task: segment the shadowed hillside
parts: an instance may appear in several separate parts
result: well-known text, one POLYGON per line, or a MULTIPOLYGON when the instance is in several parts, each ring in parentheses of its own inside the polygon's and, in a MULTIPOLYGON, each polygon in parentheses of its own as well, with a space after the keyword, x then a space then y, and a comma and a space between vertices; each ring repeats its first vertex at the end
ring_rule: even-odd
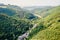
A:
POLYGON ((28 30, 30 29, 28 28, 32 28, 33 24, 31 24, 31 22, 27 20, 21 19, 20 20, 14 19, 13 18, 8 16, 4 14, 0 14, 0 40, 15 40, 19 37, 18 36, 23 34, 28 30))
POLYGON ((30 10, 27 10, 15 5, 9 5, 11 4, 6 5, 2 5, 1 3, 0 8, 0 14, 3 14, 1 13, 6 14, 8 14, 6 15, 12 16, 19 19, 19 18, 23 18, 30 19, 36 18, 36 16, 35 16, 30 12, 28 11, 30 10))

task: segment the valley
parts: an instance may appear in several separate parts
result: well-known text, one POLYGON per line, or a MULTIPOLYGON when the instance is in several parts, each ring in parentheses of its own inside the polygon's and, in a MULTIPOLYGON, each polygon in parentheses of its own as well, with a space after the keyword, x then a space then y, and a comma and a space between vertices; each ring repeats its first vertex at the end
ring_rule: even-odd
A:
POLYGON ((60 6, 38 6, 24 7, 22 8, 18 6, 14 5, 10 5, 10 4, 7 5, 3 4, 5 5, 0 5, 0 40, 60 40, 60 6))

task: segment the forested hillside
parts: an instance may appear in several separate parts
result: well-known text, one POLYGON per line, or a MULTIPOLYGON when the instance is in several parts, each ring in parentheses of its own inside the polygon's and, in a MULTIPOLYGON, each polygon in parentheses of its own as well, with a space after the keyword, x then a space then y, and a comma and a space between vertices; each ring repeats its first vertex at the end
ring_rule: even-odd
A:
POLYGON ((30 10, 30 12, 34 13, 32 14, 37 14, 41 16, 42 17, 46 17, 50 12, 49 11, 55 7, 51 6, 33 6, 31 7, 25 7, 25 9, 30 10))
POLYGON ((50 11, 50 15, 49 15, 48 16, 42 19, 42 21, 39 23, 40 26, 37 27, 38 27, 32 30, 29 37, 29 40, 60 40, 60 6, 56 7, 50 11), (40 29, 38 30, 38 29, 40 29), (40 31, 39 31, 40 30, 40 31))
POLYGON ((24 34, 26 31, 27 33, 27 29, 28 31, 30 27, 31 29, 33 25, 32 25, 30 21, 22 19, 18 20, 17 19, 13 19, 13 18, 8 16, 4 14, 0 14, 0 40, 6 40, 4 39, 11 40, 15 40, 19 37, 17 36, 24 34))
POLYGON ((2 4, 0 5, 0 40, 17 40, 19 38, 19 40, 21 39, 23 39, 23 40, 60 40, 60 6, 54 6, 54 7, 53 6, 38 6, 38 7, 33 6, 33 7, 28 7, 26 8, 25 6, 24 8, 21 8, 22 7, 16 6, 16 5, 10 5, 9 3, 8 5, 4 5, 4 4, 2 4), (28 34, 26 34, 27 32, 28 34), (24 35, 25 33, 26 35, 24 35), (22 35, 23 35, 23 36, 22 35), (26 36, 27 35, 27 36, 26 36), (19 37, 20 37, 20 38, 19 37))
POLYGON ((9 4, 7 5, 3 5, 1 6, 0 4, 0 14, 6 14, 10 16, 12 16, 19 19, 19 18, 23 18, 30 19, 36 18, 36 16, 35 16, 30 12, 28 11, 30 10, 27 10, 15 5, 11 5, 9 4))

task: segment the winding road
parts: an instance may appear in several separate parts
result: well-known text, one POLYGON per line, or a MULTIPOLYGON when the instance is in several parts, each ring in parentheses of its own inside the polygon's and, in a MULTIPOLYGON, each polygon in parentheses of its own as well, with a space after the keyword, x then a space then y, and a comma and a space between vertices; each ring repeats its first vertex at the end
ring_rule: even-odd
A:
MULTIPOLYGON (((30 32, 31 32, 32 29, 36 28, 38 24, 37 23, 33 25, 33 27, 29 30, 30 31, 23 34, 24 35, 19 36, 17 40, 23 40, 28 37, 30 32)), ((42 17, 36 14, 33 14, 36 16, 40 18, 42 18, 42 17)))
POLYGON ((26 39, 29 35, 29 32, 33 29, 37 27, 37 24, 33 24, 35 25, 29 30, 30 31, 23 34, 24 35, 19 36, 17 40, 24 40, 25 37, 26 39))
POLYGON ((33 14, 39 18, 42 18, 40 15, 36 14, 33 14))

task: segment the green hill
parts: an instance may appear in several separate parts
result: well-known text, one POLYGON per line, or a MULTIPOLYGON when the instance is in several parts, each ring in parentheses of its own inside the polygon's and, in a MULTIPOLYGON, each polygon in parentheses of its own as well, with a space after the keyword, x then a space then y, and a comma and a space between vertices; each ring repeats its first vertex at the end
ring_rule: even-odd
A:
POLYGON ((20 20, 14 19, 11 17, 4 14, 0 14, 0 40, 16 40, 18 36, 19 36, 25 33, 25 31, 26 33, 28 29, 29 31, 29 27, 30 29, 33 25, 29 20, 21 19, 20 20))
POLYGON ((55 7, 51 6, 40 6, 36 8, 35 8, 32 10, 30 11, 34 14, 37 14, 41 16, 42 17, 46 17, 50 12, 49 11, 55 7))
POLYGON ((6 15, 12 16, 16 14, 17 13, 13 10, 6 8, 0 8, 0 14, 3 14, 1 13, 6 14, 8 14, 6 15))
POLYGON ((26 10, 26 8, 21 8, 21 7, 15 5, 10 5, 9 3, 8 5, 0 4, 0 40, 17 40, 18 37, 21 35, 22 35, 27 32, 29 33, 29 35, 28 38, 26 38, 26 40, 60 40, 60 6, 56 6, 56 7, 50 7, 49 5, 48 7, 41 7, 41 8, 40 7, 31 7, 31 8, 28 7, 27 9, 29 9, 29 10, 26 10), (34 14, 36 14, 35 16, 34 14), (37 17, 38 15, 39 17, 37 17), (40 19, 39 17, 41 17, 40 19), (33 10, 34 9, 34 10, 33 10), (31 11, 32 10, 32 11, 31 11), (40 15, 40 16, 39 16, 40 15), (35 27, 35 28, 34 28, 35 27))
POLYGON ((1 6, 0 4, 0 14, 3 14, 1 13, 6 14, 8 14, 6 15, 12 16, 16 18, 21 18, 32 19, 37 17, 35 16, 30 12, 27 10, 15 5, 9 5, 11 4, 7 5, 3 5, 1 6))
POLYGON ((50 15, 47 16, 47 17, 44 18, 43 22, 40 22, 40 26, 38 26, 37 28, 34 29, 34 30, 32 30, 32 32, 29 34, 33 36, 29 36, 30 39, 29 40, 60 40, 60 6, 56 7, 54 9, 50 10, 50 15), (38 31, 38 28, 40 29, 40 31, 38 31), (42 28, 40 28, 41 26, 42 28), (31 34, 33 32, 33 34, 31 34), (36 34, 34 32, 36 32, 36 34), (43 23, 41 24, 41 23, 43 23), (42 24, 43 24, 43 25, 42 24), (42 26, 41 25, 42 25, 42 26), (35 31, 34 30, 35 30, 35 31), (36 32, 37 31, 37 32, 36 32))

